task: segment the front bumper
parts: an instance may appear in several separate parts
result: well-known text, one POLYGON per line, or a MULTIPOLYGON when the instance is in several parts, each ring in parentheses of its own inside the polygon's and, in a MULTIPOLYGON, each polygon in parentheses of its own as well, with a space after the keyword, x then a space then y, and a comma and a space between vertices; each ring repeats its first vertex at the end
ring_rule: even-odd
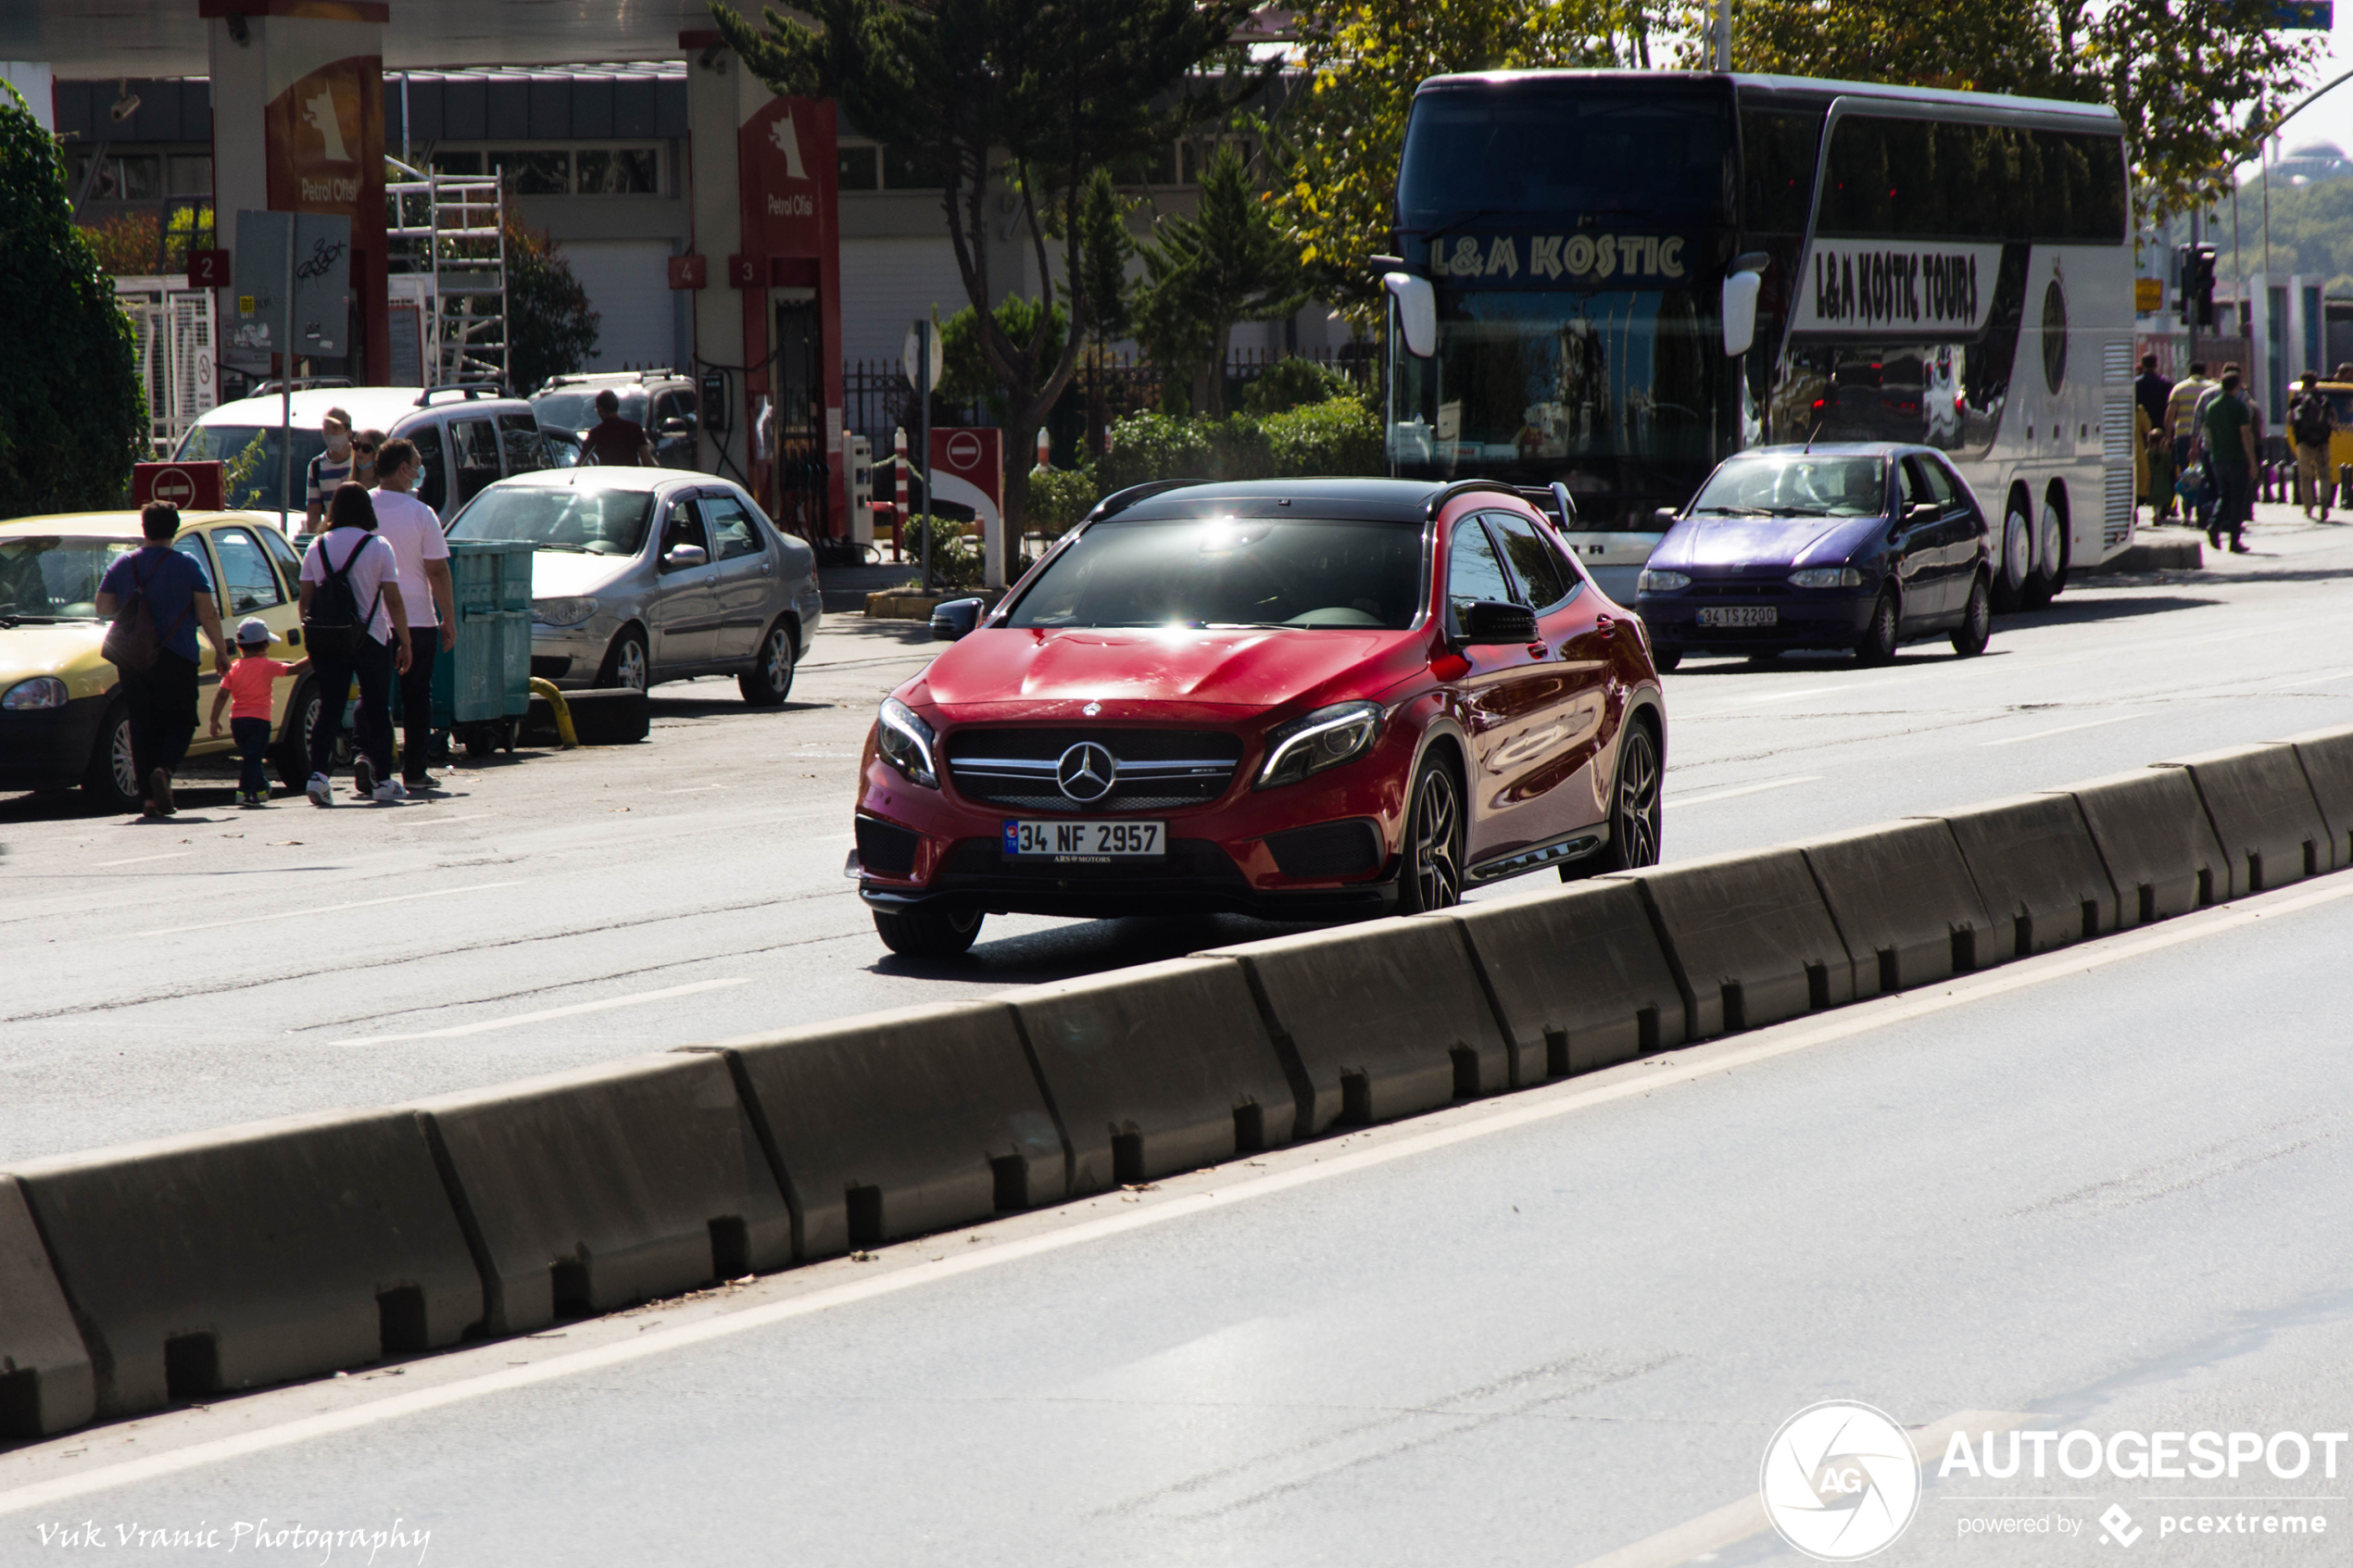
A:
POLYGON ((1879 590, 1876 583, 1865 588, 1802 590, 1780 584, 1751 591, 1705 583, 1672 593, 1638 595, 1635 607, 1655 646, 1685 652, 1852 647, 1869 629, 1879 590), (1738 627, 1702 626, 1698 621, 1701 609, 1771 607, 1778 612, 1776 623, 1769 626, 1738 627))
POLYGON ((576 627, 558 628, 533 623, 530 653, 533 676, 551 680, 561 689, 593 687, 601 671, 604 658, 620 622, 600 615, 576 627))
POLYGON ((0 710, 0 790, 34 790, 77 786, 86 776, 107 697, 99 695, 70 699, 61 708, 26 710, 0 710))

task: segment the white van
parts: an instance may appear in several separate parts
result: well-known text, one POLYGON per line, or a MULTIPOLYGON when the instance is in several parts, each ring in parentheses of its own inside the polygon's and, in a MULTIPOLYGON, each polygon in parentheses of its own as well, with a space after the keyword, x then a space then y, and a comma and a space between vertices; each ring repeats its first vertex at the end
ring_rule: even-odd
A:
MULTIPOLYGON (((292 395, 293 493, 286 505, 290 528, 297 530, 304 508, 304 483, 308 461, 325 448, 321 421, 330 409, 340 408, 351 416, 354 432, 374 430, 416 443, 423 469, 414 492, 447 522, 479 490, 507 475, 565 465, 565 455, 543 436, 530 404, 485 386, 452 385, 431 388, 299 386, 292 395)), ((176 459, 236 461, 258 440, 260 462, 239 494, 258 498, 231 501, 252 510, 280 509, 282 400, 275 392, 217 406, 192 425, 173 455, 176 459)))

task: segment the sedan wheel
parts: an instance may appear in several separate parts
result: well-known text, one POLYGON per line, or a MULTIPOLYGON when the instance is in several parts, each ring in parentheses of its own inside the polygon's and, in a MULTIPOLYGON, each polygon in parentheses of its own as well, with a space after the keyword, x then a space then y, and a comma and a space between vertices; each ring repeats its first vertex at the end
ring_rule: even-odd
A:
POLYGON ((1426 760, 1416 779, 1406 831, 1406 862, 1401 878, 1398 910, 1401 914, 1423 912, 1456 905, 1460 900, 1464 831, 1459 791, 1453 773, 1442 761, 1426 760))
POLYGON ((738 675, 739 689, 746 704, 765 709, 782 705, 789 693, 794 674, 793 644, 788 628, 781 621, 773 626, 762 644, 754 668, 738 675))
POLYGON ((623 687, 640 691, 646 690, 649 681, 649 662, 643 636, 633 629, 624 629, 616 638, 608 654, 597 683, 599 688, 623 687))

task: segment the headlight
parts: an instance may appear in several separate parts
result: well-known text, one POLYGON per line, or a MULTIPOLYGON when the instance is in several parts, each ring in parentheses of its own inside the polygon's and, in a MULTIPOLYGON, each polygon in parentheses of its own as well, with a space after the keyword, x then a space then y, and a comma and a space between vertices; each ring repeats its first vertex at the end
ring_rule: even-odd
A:
POLYGON ((1267 734, 1267 757, 1254 787, 1265 788, 1289 784, 1349 760, 1370 748, 1378 735, 1384 712, 1378 702, 1360 701, 1328 706, 1277 726, 1267 734))
POLYGON ((939 782, 935 755, 935 733, 925 721, 896 698, 887 698, 881 709, 877 727, 877 746, 885 758, 912 783, 937 789, 939 782))
POLYGON ((65 706, 69 697, 68 688, 62 681, 51 676, 41 676, 19 682, 0 696, 0 709, 15 711, 55 709, 65 706))
POLYGON ((1638 586, 1640 592, 1671 592, 1689 587, 1692 580, 1687 574, 1670 571, 1655 571, 1644 570, 1640 575, 1638 586))
POLYGON ((533 600, 532 614, 534 622, 555 627, 571 627, 584 623, 597 612, 598 602, 595 597, 557 597, 533 600))
POLYGON ((1792 573, 1788 580, 1793 585, 1803 588, 1860 587, 1865 580, 1862 573, 1852 566, 1834 568, 1818 568, 1800 570, 1792 573))

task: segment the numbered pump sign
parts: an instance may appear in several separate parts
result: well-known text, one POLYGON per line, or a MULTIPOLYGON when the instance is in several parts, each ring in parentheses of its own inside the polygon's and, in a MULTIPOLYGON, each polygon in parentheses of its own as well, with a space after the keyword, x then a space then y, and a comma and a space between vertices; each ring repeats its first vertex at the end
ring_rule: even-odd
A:
POLYGON ((289 353, 297 356, 340 357, 349 353, 351 223, 348 216, 247 211, 237 213, 232 311, 226 312, 232 346, 255 352, 289 353), (288 307, 287 282, 292 272, 291 314, 288 307))

